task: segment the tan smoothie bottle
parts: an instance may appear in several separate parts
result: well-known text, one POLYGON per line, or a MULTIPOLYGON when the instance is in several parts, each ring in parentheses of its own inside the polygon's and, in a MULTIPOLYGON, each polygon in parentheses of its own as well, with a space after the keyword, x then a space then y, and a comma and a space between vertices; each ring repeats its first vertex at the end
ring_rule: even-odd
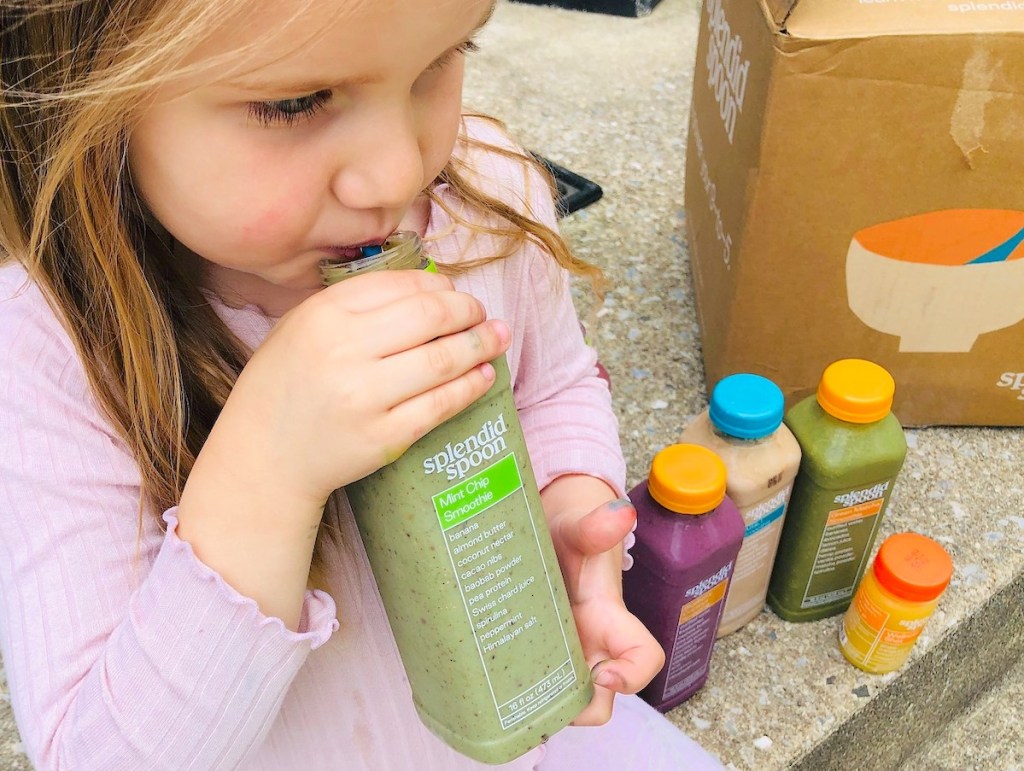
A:
POLYGON ((770 379, 746 373, 724 377, 713 389, 708 408, 698 415, 682 433, 680 442, 697 444, 712 450, 723 460, 727 469, 727 493, 742 514, 745 525, 744 539, 736 561, 731 585, 717 633, 719 638, 738 629, 756 617, 763 609, 788 503, 801 458, 799 443, 783 423, 784 399, 781 390, 770 379))
MULTIPOLYGON (((497 379, 484 396, 415 443, 396 460, 345 488, 412 690, 414 704, 424 724, 453 748, 476 760, 493 764, 507 762, 525 753, 571 722, 589 702, 593 689, 515 407, 505 355, 493 361, 497 379)), ((366 254, 361 260, 321 264, 325 285, 371 270, 433 268, 423 257, 417 234, 399 232, 388 239, 382 252, 366 254)))

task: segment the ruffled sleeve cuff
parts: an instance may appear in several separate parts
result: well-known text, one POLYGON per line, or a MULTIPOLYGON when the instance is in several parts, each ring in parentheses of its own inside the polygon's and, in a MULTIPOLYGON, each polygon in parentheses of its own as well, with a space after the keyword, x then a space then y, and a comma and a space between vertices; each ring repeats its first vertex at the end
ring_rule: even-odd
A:
POLYGON ((182 610, 219 604, 223 606, 220 618, 231 618, 232 634, 239 637, 250 636, 254 645, 257 639, 289 647, 298 646, 313 650, 324 644, 339 627, 334 599, 326 592, 319 590, 306 590, 297 631, 289 630, 281 619, 264 615, 254 600, 241 594, 196 556, 190 544, 180 539, 176 532, 178 521, 175 507, 162 515, 167 527, 166 537, 154 564, 152 579, 167 581, 166 591, 175 595, 182 606, 182 610))

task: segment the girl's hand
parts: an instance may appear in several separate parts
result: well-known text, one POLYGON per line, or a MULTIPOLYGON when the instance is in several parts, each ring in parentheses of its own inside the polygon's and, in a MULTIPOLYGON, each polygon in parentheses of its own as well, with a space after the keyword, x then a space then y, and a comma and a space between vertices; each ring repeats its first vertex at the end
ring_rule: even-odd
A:
POLYGON ((507 349, 511 335, 503 321, 486 321, 483 305, 470 295, 455 291, 449 278, 421 271, 382 271, 335 284, 307 299, 281 319, 242 372, 209 439, 236 459, 230 464, 239 469, 245 461, 257 480, 269 475, 292 494, 322 504, 334 489, 357 480, 398 457, 416 440, 484 394, 493 381, 494 371, 489 362, 507 349))
POLYGON ((551 533, 566 585, 585 656, 595 681, 595 692, 592 701, 576 719, 573 725, 601 725, 611 718, 614 693, 637 693, 659 672, 664 663, 664 651, 641 622, 626 609, 621 595, 621 556, 622 542, 633 526, 637 514, 628 501, 612 500, 592 509, 579 507, 579 503, 591 500, 596 486, 600 486, 599 499, 612 498, 611 490, 601 481, 586 476, 565 476, 554 480, 542 493, 551 533))
POLYGON ((312 552, 326 501, 333 490, 368 474, 397 457, 424 434, 480 397, 494 381, 490 362, 508 347, 510 335, 503 322, 486 321, 483 306, 469 295, 454 291, 448 278, 419 271, 395 271, 357 277, 320 291, 284 316, 244 368, 189 475, 178 508, 178 537, 190 543, 198 558, 244 595, 253 598, 265 614, 280 617, 290 629, 298 629, 312 552))

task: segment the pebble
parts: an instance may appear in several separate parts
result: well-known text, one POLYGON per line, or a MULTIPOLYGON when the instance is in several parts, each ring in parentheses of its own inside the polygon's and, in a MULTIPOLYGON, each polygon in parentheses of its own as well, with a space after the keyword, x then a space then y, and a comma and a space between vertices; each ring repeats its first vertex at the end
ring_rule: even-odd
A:
POLYGON ((988 577, 987 573, 978 565, 973 563, 964 566, 960 572, 964 580, 970 584, 975 583, 979 583, 987 581, 988 577))
POLYGON ((773 744, 773 742, 768 736, 764 735, 754 740, 753 745, 759 750, 765 751, 771 748, 773 744))

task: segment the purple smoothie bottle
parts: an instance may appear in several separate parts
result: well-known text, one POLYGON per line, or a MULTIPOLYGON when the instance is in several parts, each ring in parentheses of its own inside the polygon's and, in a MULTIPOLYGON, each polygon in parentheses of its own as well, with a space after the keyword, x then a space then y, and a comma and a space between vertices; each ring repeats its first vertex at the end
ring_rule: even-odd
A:
POLYGON ((629 494, 638 516, 633 568, 623 573, 623 591, 626 607, 643 622, 663 647, 666 665, 639 695, 663 713, 680 704, 702 687, 708 677, 711 654, 735 563, 744 535, 744 519, 726 492, 726 466, 715 452, 694 444, 674 444, 655 454, 648 480, 636 486, 629 494))

